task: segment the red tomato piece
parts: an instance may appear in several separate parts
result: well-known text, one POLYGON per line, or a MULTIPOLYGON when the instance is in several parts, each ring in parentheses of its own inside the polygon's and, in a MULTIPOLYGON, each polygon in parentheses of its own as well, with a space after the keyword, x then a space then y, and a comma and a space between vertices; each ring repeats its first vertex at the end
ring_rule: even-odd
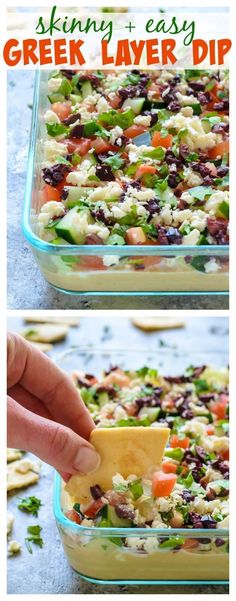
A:
POLYGON ((66 511, 66 514, 65 514, 68 519, 78 524, 82 523, 81 522, 81 518, 79 514, 73 509, 66 511))
POLYGON ((152 138, 152 146, 157 147, 162 146, 160 147, 168 148, 172 146, 173 136, 170 134, 165 135, 167 136, 162 136, 160 131, 155 131, 152 138))
POLYGON ((176 474, 171 473, 167 473, 167 474, 162 471, 158 471, 160 472, 156 472, 153 474, 152 483, 152 493, 154 497, 165 497, 170 495, 174 487, 177 480, 177 478, 176 474))
POLYGON ((171 439, 170 440, 170 446, 173 448, 181 448, 186 449, 189 447, 190 443, 190 439, 187 437, 181 439, 176 435, 172 435, 171 439))
POLYGON ((168 461, 164 461, 162 465, 162 470, 165 474, 172 473, 176 473, 177 469, 177 464, 173 463, 175 462, 168 461))

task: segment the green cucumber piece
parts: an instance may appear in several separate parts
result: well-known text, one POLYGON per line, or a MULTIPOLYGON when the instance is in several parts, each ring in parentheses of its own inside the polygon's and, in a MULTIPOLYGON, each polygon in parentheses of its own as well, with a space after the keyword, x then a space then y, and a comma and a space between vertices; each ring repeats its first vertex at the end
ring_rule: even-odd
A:
POLYGON ((100 408, 101 408, 108 403, 109 403, 109 399, 110 400, 107 392, 101 392, 98 397, 98 401, 100 408))
POLYGON ((121 528, 130 527, 131 523, 131 521, 130 520, 126 518, 122 518, 118 517, 113 506, 108 505, 107 512, 107 517, 110 522, 111 522, 113 527, 119 527, 121 528))
POLYGON ((90 81, 86 81, 81 84, 81 90, 83 99, 85 99, 85 98, 93 93, 93 88, 90 81))
POLYGON ((136 115, 139 115, 141 113, 145 100, 145 98, 140 97, 138 98, 127 98, 124 102, 122 106, 122 109, 127 109, 125 108, 130 107, 136 115))
POLYGON ((50 241, 51 244, 58 245, 65 244, 65 239, 61 238, 62 237, 58 237, 50 241))
POLYGON ((139 412, 139 417, 148 417, 152 423, 153 422, 156 421, 157 418, 160 412, 160 407, 143 407, 139 412))
POLYGON ((68 242, 72 244, 83 244, 85 240, 85 233, 79 232, 79 218, 86 213, 87 217, 91 222, 90 212, 86 209, 78 213, 76 205, 63 217, 55 227, 56 235, 64 239, 68 242), (76 221, 76 226, 74 223, 74 217, 78 214, 78 218, 76 221))
POLYGON ((83 198, 86 198, 90 192, 91 192, 95 189, 93 187, 89 187, 71 186, 65 186, 64 190, 68 191, 68 195, 65 201, 65 204, 67 208, 69 207, 69 203, 72 202, 80 201, 82 197, 83 198))
POLYGON ((63 95, 61 93, 55 92, 56 93, 49 94, 48 97, 50 103, 52 104, 56 102, 61 102, 65 101, 65 99, 63 95))
POLYGON ((73 106, 82 101, 82 96, 78 94, 70 94, 70 99, 72 103, 73 106))

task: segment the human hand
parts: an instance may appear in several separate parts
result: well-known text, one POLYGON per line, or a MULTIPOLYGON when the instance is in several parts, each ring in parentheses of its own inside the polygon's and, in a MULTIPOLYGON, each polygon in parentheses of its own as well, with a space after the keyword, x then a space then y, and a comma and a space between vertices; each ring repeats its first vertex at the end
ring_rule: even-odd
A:
POLYGON ((74 473, 85 473, 95 470, 99 464, 99 457, 94 448, 87 441, 94 426, 92 418, 69 377, 60 369, 44 354, 18 335, 11 333, 8 336, 8 368, 8 439, 7 443, 9 447, 16 447, 26 451, 30 451, 46 462, 55 467, 62 475, 66 481, 74 473))

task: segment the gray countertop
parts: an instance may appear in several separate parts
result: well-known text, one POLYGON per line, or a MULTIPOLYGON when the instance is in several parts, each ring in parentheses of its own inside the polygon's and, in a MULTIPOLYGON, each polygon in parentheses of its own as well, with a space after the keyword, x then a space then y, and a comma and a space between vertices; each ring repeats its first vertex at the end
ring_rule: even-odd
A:
POLYGON ((228 309, 228 296, 212 295, 196 296, 143 296, 135 297, 113 296, 69 296, 57 291, 48 285, 42 276, 35 262, 31 251, 22 234, 21 225, 28 149, 33 91, 34 71, 12 70, 8 72, 8 226, 8 309, 108 309, 140 309, 144 308, 150 309, 228 309))
MULTIPOLYGON (((8 501, 9 509, 15 516, 15 522, 12 537, 22 543, 22 552, 18 555, 8 559, 8 594, 70 594, 74 593, 85 594, 126 594, 130 593, 161 594, 177 593, 182 594, 227 594, 227 587, 222 585, 200 586, 131 586, 99 585, 91 584, 81 579, 69 566, 64 555, 52 511, 53 477, 53 468, 43 463, 40 480, 37 484, 10 496, 8 501), (29 555, 24 544, 27 526, 38 522, 43 527, 42 534, 45 543, 43 549, 33 546, 33 554, 29 555), (38 519, 17 510, 18 497, 34 494, 42 500, 43 506, 40 511, 38 519)), ((70 347, 78 346, 82 347, 87 346, 91 349, 100 349, 119 348, 142 349, 144 364, 150 349, 154 349, 160 359, 164 350, 169 356, 169 361, 184 348, 187 352, 188 360, 191 364, 192 352, 201 352, 201 362, 207 361, 209 355, 209 362, 214 363, 214 353, 220 351, 227 365, 228 331, 228 319, 221 317, 187 317, 185 329, 146 334, 137 329, 132 325, 127 317, 105 317, 95 316, 81 318, 79 328, 70 328, 67 340, 56 345, 50 355, 56 356, 70 347)), ((9 317, 8 324, 8 330, 20 331, 24 325, 22 317, 9 317)))

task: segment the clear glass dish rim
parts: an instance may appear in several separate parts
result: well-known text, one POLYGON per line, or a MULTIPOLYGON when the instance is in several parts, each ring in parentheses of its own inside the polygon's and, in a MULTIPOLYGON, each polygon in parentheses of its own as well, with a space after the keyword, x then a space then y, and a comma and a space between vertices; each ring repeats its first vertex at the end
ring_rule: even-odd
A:
POLYGON ((180 529, 168 528, 163 529, 155 528, 126 528, 104 527, 105 528, 82 526, 71 521, 62 512, 60 503, 61 485, 62 479, 60 475, 55 471, 53 498, 53 510, 55 518, 60 524, 66 528, 70 527, 75 531, 91 535, 94 533, 99 534, 103 538, 103 532, 106 537, 110 535, 119 537, 122 536, 137 536, 146 535, 147 538, 151 535, 159 535, 164 537, 184 535, 193 538, 200 538, 199 534, 204 538, 210 538, 229 537, 229 529, 190 529, 178 528, 180 529))
POLYGON ((26 179, 22 225, 23 232, 25 237, 32 246, 43 252, 58 255, 113 255, 122 257, 129 256, 166 256, 174 254, 179 257, 187 254, 196 255, 207 255, 223 256, 229 254, 229 245, 224 245, 220 246, 216 245, 187 246, 172 245, 169 247, 163 245, 157 246, 134 246, 126 245, 122 246, 102 245, 54 245, 39 238, 32 230, 30 224, 31 199, 33 182, 35 152, 36 148, 36 136, 39 104, 40 90, 41 71, 36 69, 34 86, 33 103, 29 145, 28 152, 26 179))

